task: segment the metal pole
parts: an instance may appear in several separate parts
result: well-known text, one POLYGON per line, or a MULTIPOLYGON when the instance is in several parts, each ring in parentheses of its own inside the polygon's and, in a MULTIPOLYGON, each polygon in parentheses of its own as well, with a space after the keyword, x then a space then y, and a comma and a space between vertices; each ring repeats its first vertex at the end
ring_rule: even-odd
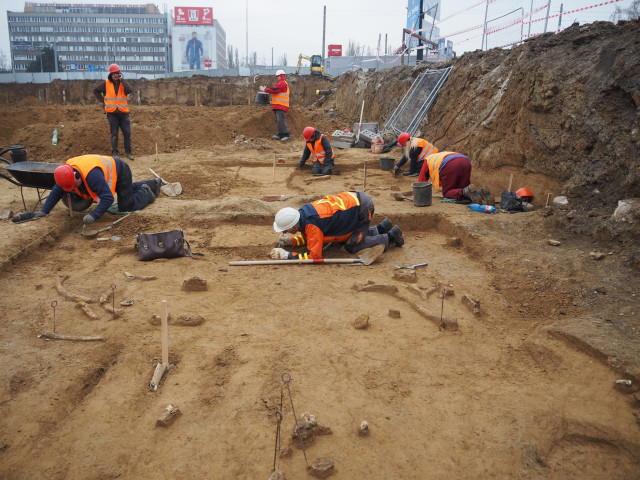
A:
POLYGON ((529 21, 528 31, 527 38, 531 37, 530 36, 531 28, 531 23, 532 17, 531 19, 532 14, 533 4, 533 0, 531 0, 530 10, 529 21))
POLYGON ((246 65, 248 66, 248 41, 248 0, 246 0, 246 65))
POLYGON ((324 6, 323 21, 322 45, 322 49, 321 53, 323 66, 324 68, 325 52, 325 44, 326 24, 326 6, 324 6))
POLYGON ((54 56, 54 72, 58 72, 58 62, 56 48, 56 41, 55 26, 54 28, 54 44, 53 48, 54 56))
POLYGON ((547 27, 549 16, 550 10, 551 0, 549 0, 549 2, 547 6, 547 12, 545 21, 544 30, 543 34, 547 32, 547 27))
MULTIPOLYGON (((420 36, 423 36, 422 27, 423 29, 423 17, 425 12, 423 10, 423 0, 420 0, 419 6, 418 25, 418 31, 420 36)), ((419 37, 418 39, 418 47, 416 53, 416 64, 420 62, 423 58, 422 41, 419 37)))
POLYGON ((558 26, 558 33, 561 29, 562 14, 563 10, 563 4, 561 4, 560 9, 559 19, 558 26))
POLYGON ((486 31, 487 18, 488 14, 488 10, 489 0, 487 0, 486 5, 485 13, 485 17, 483 27, 483 32, 482 39, 481 50, 484 50, 485 39, 486 31))

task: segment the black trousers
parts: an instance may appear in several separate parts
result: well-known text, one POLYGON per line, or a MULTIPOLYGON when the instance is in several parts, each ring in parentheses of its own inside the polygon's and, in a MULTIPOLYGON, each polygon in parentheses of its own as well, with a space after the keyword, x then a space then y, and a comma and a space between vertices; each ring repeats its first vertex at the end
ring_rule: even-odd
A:
POLYGON ((121 114, 119 115, 111 113, 107 113, 107 117, 110 127, 112 154, 118 154, 118 138, 119 130, 121 130, 124 138, 124 147, 125 153, 132 153, 130 118, 129 114, 121 114))
POLYGON ((151 191, 141 187, 146 184, 151 187, 156 182, 153 180, 148 180, 136 182, 132 182, 132 173, 128 164, 115 156, 118 167, 118 178, 116 184, 116 192, 119 212, 130 212, 142 209, 155 201, 155 196, 151 191))

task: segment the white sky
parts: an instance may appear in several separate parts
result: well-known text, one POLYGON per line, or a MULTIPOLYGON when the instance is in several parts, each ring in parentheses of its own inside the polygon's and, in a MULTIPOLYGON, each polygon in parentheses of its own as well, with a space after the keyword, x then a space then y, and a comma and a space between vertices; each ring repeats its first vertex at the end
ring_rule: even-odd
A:
MULTIPOLYGON (((247 47, 247 10, 248 14, 248 47, 249 55, 257 51, 258 62, 271 65, 272 55, 275 64, 286 53, 288 65, 296 65, 299 53, 308 56, 322 53, 323 7, 327 8, 325 46, 332 44, 342 44, 345 51, 349 41, 375 50, 381 34, 381 46, 384 50, 385 34, 389 46, 395 48, 401 44, 402 30, 406 25, 407 0, 323 0, 319 1, 291 0, 166 0, 162 3, 153 1, 163 12, 167 9, 172 11, 174 6, 195 7, 212 7, 214 16, 225 30, 227 44, 238 49, 240 58, 245 58, 247 47)), ((482 40, 482 29, 475 29, 460 34, 465 29, 481 25, 485 15, 485 2, 481 0, 442 0, 441 22, 436 24, 441 29, 441 35, 452 41, 457 55, 481 48, 482 40)), ((612 3, 580 12, 571 13, 562 17, 562 29, 574 22, 589 23, 598 20, 609 20, 616 7, 628 8, 633 0, 551 0, 550 15, 558 14, 562 3, 564 12, 608 2, 612 3)), ((24 11, 24 0, 0 0, 0 51, 8 56, 10 50, 6 11, 24 11)), ((513 4, 530 4, 529 0, 491 0, 489 17, 503 14, 513 9, 513 4)), ((132 0, 68 0, 55 2, 63 4, 144 4, 148 2, 132 0)), ((548 30, 555 30, 558 25, 558 17, 549 20, 548 30)), ((489 46, 502 45, 497 33, 491 38, 496 40, 489 46)), ((543 5, 545 0, 532 0, 532 5, 543 5)), ((539 22, 534 25, 541 29, 544 22, 539 22)), ((52 0, 45 0, 38 3, 53 3, 52 0)), ((505 43, 512 40, 505 37, 505 43)))

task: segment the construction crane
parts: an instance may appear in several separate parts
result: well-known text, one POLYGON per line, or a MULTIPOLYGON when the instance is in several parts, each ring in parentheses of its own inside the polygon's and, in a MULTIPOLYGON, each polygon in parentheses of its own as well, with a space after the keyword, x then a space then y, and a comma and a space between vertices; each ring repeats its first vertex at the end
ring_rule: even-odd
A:
POLYGON ((311 57, 300 54, 298 60, 296 74, 299 74, 300 69, 301 65, 303 59, 308 61, 311 63, 310 70, 310 75, 318 75, 325 76, 324 69, 322 62, 322 55, 312 55, 311 57))

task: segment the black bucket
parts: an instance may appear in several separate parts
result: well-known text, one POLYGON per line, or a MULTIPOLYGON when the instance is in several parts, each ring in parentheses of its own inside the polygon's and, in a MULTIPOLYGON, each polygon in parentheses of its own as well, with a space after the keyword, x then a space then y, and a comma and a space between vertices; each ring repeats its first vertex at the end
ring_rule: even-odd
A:
POLYGON ((432 203, 432 182, 412 182, 413 195, 413 199, 414 205, 419 207, 424 206, 430 206, 432 203))
POLYGON ((27 161, 27 151, 26 147, 18 145, 14 145, 10 147, 10 153, 12 162, 14 163, 27 161))
POLYGON ((389 171, 393 168, 395 161, 395 159, 391 157, 380 157, 380 169, 384 171, 389 171))
POLYGON ((264 92, 257 92, 256 96, 255 101, 254 103, 258 104, 267 105, 270 103, 269 100, 269 94, 264 92))

